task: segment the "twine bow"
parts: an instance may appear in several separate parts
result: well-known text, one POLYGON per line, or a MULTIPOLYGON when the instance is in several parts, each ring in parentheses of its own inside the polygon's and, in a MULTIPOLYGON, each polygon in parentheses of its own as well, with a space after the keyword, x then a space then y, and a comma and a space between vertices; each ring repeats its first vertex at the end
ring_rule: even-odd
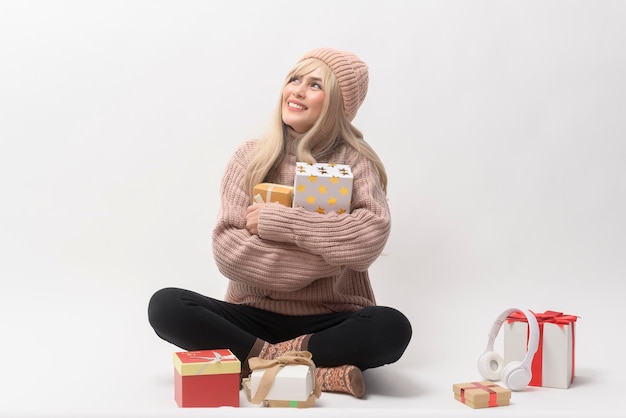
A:
POLYGON ((312 354, 307 351, 292 351, 286 353, 271 360, 262 359, 258 357, 253 357, 248 360, 249 366, 251 370, 257 370, 266 369, 259 383, 258 389, 251 401, 252 404, 258 404, 264 401, 272 386, 276 376, 282 367, 289 365, 305 365, 309 367, 314 389, 310 396, 320 397, 321 393, 321 388, 317 380, 315 370, 315 365, 312 359, 312 354))

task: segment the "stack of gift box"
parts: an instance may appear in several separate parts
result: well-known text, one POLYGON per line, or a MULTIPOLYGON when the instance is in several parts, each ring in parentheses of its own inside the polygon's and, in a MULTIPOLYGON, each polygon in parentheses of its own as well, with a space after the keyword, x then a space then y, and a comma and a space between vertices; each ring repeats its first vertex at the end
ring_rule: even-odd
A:
POLYGON ((349 213, 352 196, 353 175, 348 165, 328 163, 317 163, 313 164, 298 162, 295 168, 294 186, 288 186, 271 183, 262 183, 255 186, 253 194, 255 202, 276 202, 288 207, 303 208, 309 211, 324 214, 333 212, 337 214, 349 213))

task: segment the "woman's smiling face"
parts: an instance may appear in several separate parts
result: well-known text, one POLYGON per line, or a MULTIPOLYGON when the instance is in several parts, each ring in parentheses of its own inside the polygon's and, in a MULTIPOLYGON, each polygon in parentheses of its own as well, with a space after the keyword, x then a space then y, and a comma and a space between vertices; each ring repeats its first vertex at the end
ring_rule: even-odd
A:
POLYGON ((322 71, 319 67, 305 75, 295 75, 284 87, 282 93, 282 119, 284 123, 292 128, 298 133, 303 133, 309 130, 315 123, 319 117, 323 108, 326 95, 324 88, 322 78, 322 71))

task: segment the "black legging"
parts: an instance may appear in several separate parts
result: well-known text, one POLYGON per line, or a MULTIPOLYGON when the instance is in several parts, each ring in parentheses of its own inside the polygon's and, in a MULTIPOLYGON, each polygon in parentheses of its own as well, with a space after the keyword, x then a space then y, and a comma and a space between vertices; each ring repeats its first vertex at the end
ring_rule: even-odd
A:
POLYGON ((316 365, 326 367, 353 364, 364 370, 395 362, 401 357, 411 339, 412 331, 409 321, 403 314, 392 308, 380 306, 366 307, 354 312, 301 316, 286 316, 242 305, 228 303, 187 290, 175 288, 166 288, 156 292, 151 298, 148 309, 149 320, 157 335, 169 342, 185 350, 196 350, 216 348, 228 348, 242 361, 246 359, 257 338, 272 343, 282 342, 306 334, 313 334, 309 341, 308 349, 312 354, 316 365))

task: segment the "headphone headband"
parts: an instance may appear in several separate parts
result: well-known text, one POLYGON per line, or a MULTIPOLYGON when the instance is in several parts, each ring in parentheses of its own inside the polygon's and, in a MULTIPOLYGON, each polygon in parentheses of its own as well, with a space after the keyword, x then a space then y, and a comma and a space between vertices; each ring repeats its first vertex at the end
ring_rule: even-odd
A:
POLYGON ((485 351, 493 351, 495 340, 502 326, 502 325, 511 314, 519 312, 523 314, 526 318, 529 326, 529 336, 527 350, 522 364, 528 368, 531 367, 532 360, 538 348, 539 342, 539 336, 540 332, 538 323, 534 314, 528 310, 515 308, 510 308, 501 313, 493 324, 488 336, 489 337, 486 349, 485 351))
POLYGON ((512 389, 517 390, 527 385, 531 378, 532 374, 531 372, 532 362, 539 345, 540 333, 538 322, 534 314, 528 310, 515 308, 511 308, 506 310, 499 315, 493 324, 488 335, 488 341, 485 351, 479 360, 479 370, 485 379, 494 380, 502 380, 504 384, 512 389), (501 356, 494 352, 494 346, 495 340, 503 324, 510 315, 518 312, 522 313, 526 318, 529 327, 527 347, 523 361, 519 362, 514 361, 508 365, 504 366, 501 356), (497 364, 497 368, 492 368, 492 363, 497 364))

